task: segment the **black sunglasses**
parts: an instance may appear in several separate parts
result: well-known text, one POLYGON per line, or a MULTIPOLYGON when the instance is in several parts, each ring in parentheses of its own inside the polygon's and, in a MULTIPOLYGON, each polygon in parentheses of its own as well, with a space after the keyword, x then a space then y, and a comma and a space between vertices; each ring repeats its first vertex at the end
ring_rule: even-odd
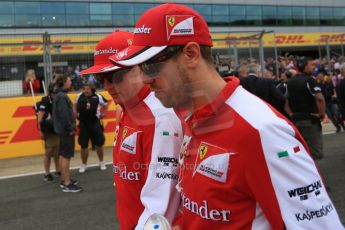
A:
POLYGON ((124 75, 129 72, 132 68, 132 67, 128 68, 124 68, 117 70, 113 72, 108 73, 96 74, 96 78, 100 83, 104 84, 104 79, 106 79, 109 83, 113 84, 117 84, 122 82, 124 78, 124 75))
POLYGON ((170 46, 163 50, 163 51, 147 61, 139 65, 144 74, 152 78, 156 77, 159 73, 164 63, 165 62, 176 55, 181 52, 184 46, 170 46))

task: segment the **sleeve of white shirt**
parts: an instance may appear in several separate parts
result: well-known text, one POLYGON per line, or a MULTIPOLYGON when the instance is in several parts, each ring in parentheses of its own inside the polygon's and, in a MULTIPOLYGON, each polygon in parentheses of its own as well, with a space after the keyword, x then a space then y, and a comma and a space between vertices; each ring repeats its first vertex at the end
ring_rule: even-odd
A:
POLYGON ((95 94, 97 95, 99 99, 99 103, 103 106, 107 106, 108 104, 107 100, 101 95, 99 94, 95 94))
MULTIPOLYGON (((156 213, 165 216, 170 223, 171 224, 177 213, 180 201, 180 196, 176 189, 176 186, 178 178, 177 166, 179 149, 182 141, 182 130, 180 121, 172 110, 164 109, 170 111, 170 112, 161 116, 155 114, 155 124, 152 128, 152 130, 147 132, 150 136, 145 136, 145 130, 144 133, 143 141, 148 140, 152 142, 151 149, 151 156, 149 160, 149 167, 145 184, 142 189, 140 197, 142 203, 145 208, 138 221, 138 223, 135 229, 138 230, 142 230, 146 222, 150 216, 156 213)), ((144 155, 146 150, 144 146, 144 155)))
MULTIPOLYGON (((277 119, 277 121, 269 125, 262 127, 259 131, 263 152, 274 190, 280 208, 280 212, 285 224, 286 229, 343 229, 334 205, 328 195, 321 177, 313 160, 308 152, 307 148, 297 130, 290 126, 282 119, 277 119)), ((261 207, 269 206, 261 202, 261 207)), ((258 170, 257 174, 261 173, 258 170)))

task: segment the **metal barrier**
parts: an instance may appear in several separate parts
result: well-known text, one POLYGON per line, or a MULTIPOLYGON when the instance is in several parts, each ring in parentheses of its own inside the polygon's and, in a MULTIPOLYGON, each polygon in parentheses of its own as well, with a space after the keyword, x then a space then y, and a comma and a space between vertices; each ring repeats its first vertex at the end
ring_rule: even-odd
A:
POLYGON ((101 33, 73 34, 49 33, 47 33, 12 35, 14 34, 2 34, 0 37, 0 97, 23 95, 27 94, 25 87, 25 80, 26 72, 31 69, 35 71, 36 79, 40 81, 39 93, 44 93, 43 89, 47 87, 52 80, 55 72, 77 71, 93 65, 93 53, 96 45, 102 38, 108 34, 107 32, 101 33))

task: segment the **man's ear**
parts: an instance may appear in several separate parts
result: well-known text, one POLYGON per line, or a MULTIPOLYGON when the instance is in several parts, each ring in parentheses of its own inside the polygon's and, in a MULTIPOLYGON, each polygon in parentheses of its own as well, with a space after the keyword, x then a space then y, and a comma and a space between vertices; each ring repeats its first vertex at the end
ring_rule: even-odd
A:
POLYGON ((182 53, 183 51, 184 60, 185 64, 190 68, 194 68, 198 65, 202 58, 200 47, 200 46, 198 43, 194 42, 188 42, 184 47, 182 53))

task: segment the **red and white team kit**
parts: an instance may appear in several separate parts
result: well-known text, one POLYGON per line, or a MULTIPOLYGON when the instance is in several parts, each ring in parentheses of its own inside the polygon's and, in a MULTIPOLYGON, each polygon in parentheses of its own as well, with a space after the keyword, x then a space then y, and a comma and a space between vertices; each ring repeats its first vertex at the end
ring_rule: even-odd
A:
POLYGON ((180 195, 183 215, 177 221, 183 229, 242 229, 264 230, 273 229, 320 229, 325 230, 344 229, 333 204, 329 197, 315 164, 309 154, 306 144, 295 127, 285 118, 260 99, 243 89, 236 78, 227 78, 228 82, 218 97, 208 104, 183 117, 184 135, 181 147, 182 134, 179 121, 169 109, 157 108, 160 103, 149 90, 140 92, 139 97, 144 98, 139 104, 124 112, 118 132, 114 149, 114 172, 117 189, 117 211, 122 229, 142 229, 148 217, 154 213, 162 213, 171 223, 178 208, 178 200, 180 195), (179 172, 177 172, 177 160, 179 154, 179 172), (175 185, 178 179, 177 187, 180 193, 176 193, 175 185), (143 120, 146 122, 138 124, 138 120, 143 120))

